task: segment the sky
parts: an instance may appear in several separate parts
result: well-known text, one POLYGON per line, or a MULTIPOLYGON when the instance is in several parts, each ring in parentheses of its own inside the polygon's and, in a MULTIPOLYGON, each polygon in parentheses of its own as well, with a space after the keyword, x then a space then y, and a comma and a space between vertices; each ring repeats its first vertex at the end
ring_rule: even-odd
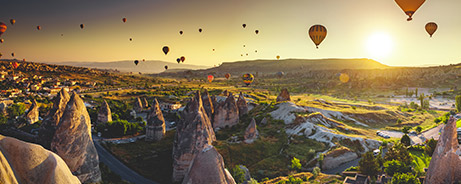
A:
POLYGON ((275 59, 278 54, 282 59, 293 58, 309 59, 330 58, 371 58, 390 66, 409 66, 442 65, 461 63, 461 0, 427 0, 418 10, 410 22, 394 0, 202 0, 81 0, 77 1, 47 0, 0 0, 0 21, 6 23, 9 29, 0 37, 5 40, 0 45, 0 51, 3 55, 2 59, 10 59, 13 51, 16 58, 30 61, 45 62, 83 61, 100 62, 127 60, 157 60, 175 62, 178 57, 185 56, 188 64, 211 66, 226 62, 261 59, 275 59), (324 25, 329 32, 317 50, 308 35, 308 29, 315 24, 324 25), (438 31, 430 38, 424 27, 427 22, 437 22, 438 31), (164 55, 161 48, 166 45, 170 47, 168 55, 164 55), (15 26, 8 23, 12 17, 16 20, 15 26), (35 27, 39 25, 43 28, 39 32, 35 27), (123 17, 127 17, 127 23, 122 22, 123 17), (80 29, 80 24, 85 24, 85 29, 80 29), (197 32, 199 28, 203 29, 202 33, 197 32), (241 24, 248 24, 245 29, 241 24), (259 34, 255 34, 255 30, 259 30, 259 34), (178 34, 182 30, 184 35, 178 34))

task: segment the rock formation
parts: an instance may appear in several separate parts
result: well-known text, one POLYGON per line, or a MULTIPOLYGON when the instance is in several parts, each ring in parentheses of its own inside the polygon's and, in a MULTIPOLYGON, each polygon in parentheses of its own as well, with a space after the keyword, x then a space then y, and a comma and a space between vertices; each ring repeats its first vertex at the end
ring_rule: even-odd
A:
POLYGON ((101 106, 98 112, 98 116, 97 117, 98 123, 106 123, 112 121, 111 111, 109 106, 105 99, 101 106))
POLYGON ((254 142, 254 140, 258 138, 259 134, 259 132, 258 132, 255 119, 253 118, 251 122, 247 128, 244 135, 244 142, 248 144, 250 144, 254 142))
POLYGON ((146 141, 158 141, 162 139, 165 134, 166 129, 165 128, 165 121, 157 99, 154 99, 151 110, 150 111, 147 116, 146 135, 146 141))
POLYGON ((67 102, 69 101, 70 97, 66 90, 63 87, 61 90, 54 99, 53 106, 43 121, 40 128, 39 129, 39 138, 42 146, 43 146, 48 149, 50 149, 50 145, 56 129, 65 110, 67 102))
POLYGON ((139 97, 135 99, 134 108, 134 109, 138 114, 138 112, 142 112, 144 108, 143 107, 142 101, 141 101, 139 97))
POLYGON ((182 112, 180 121, 178 122, 175 137, 173 148, 173 182, 179 182, 183 180, 191 164, 193 159, 197 153, 203 149, 205 145, 212 144, 212 142, 216 140, 214 132, 210 121, 207 116, 202 103, 201 96, 198 90, 195 95, 191 100, 186 106, 182 112))
POLYGON ((3 100, 1 101, 0 102, 0 113, 6 114, 7 112, 7 107, 15 103, 14 102, 13 100, 3 100))
POLYGON ((449 183, 457 183, 461 182, 461 149, 459 146, 457 138, 456 119, 451 117, 447 124, 445 126, 435 149, 426 175, 425 182, 426 184, 449 183))
POLYGON ((239 122, 239 119, 238 108, 233 95, 232 93, 229 93, 229 95, 225 101, 220 103, 216 108, 215 106, 215 111, 213 119, 213 127, 215 130, 226 127, 231 127, 235 125, 239 122))
POLYGON ((324 160, 322 162, 322 170, 329 170, 335 168, 344 163, 357 159, 358 157, 357 153, 347 148, 343 147, 329 152, 324 156, 324 160))
POLYGON ((268 123, 267 117, 265 117, 261 120, 260 124, 265 125, 268 123))
MULTIPOLYGON (((212 101, 214 111, 215 111, 215 109, 218 105, 217 99, 215 95, 212 95, 211 98, 211 103, 212 101)), ((209 118, 212 122, 212 117, 210 117, 209 118)), ((212 113, 214 114, 214 112, 212 113)))
POLYGON ((248 106, 244 97, 242 93, 241 91, 237 100, 237 104, 239 113, 239 116, 242 117, 243 115, 248 113, 248 106))
POLYGON ((81 182, 73 175, 64 161, 57 155, 49 151, 38 145, 25 142, 13 138, 0 135, 0 183, 10 184, 25 183, 37 183, 58 184, 62 183, 71 184, 77 184, 81 182))
POLYGON ((212 100, 209 95, 208 91, 205 88, 205 90, 202 94, 202 100, 203 106, 206 112, 209 119, 212 120, 212 117, 214 112, 214 108, 212 100))
POLYGON ((34 99, 31 106, 28 111, 26 115, 25 114, 25 118, 28 124, 33 124, 38 121, 39 121, 39 107, 35 99, 34 99))
POLYGON ((230 93, 226 90, 225 90, 220 94, 223 96, 228 96, 229 94, 230 93))
POLYGON ((224 162, 222 157, 212 145, 206 145, 197 155, 192 163, 190 168, 187 174, 182 183, 185 184, 205 183, 216 184, 236 184, 232 176, 225 167, 224 162))
POLYGON ((291 99, 288 91, 285 87, 284 89, 282 89, 280 94, 279 95, 276 99, 276 102, 291 101, 291 99))
POLYGON ((148 109, 149 108, 148 105, 149 105, 147 99, 145 98, 142 99, 142 104, 144 109, 148 109))
POLYGON ((56 153, 66 162, 73 174, 77 176, 82 183, 92 183, 101 181, 101 174, 99 168, 99 160, 97 152, 92 140, 91 129, 91 121, 88 113, 83 101, 78 94, 73 93, 69 101, 66 106, 65 110, 53 137, 51 144, 51 150, 56 153))

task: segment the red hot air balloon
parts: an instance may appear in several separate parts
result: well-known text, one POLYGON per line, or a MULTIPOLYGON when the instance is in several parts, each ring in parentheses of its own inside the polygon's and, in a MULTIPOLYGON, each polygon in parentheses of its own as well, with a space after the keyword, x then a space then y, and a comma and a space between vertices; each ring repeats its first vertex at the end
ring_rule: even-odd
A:
POLYGON ((7 25, 2 22, 0 22, 0 37, 7 29, 7 25))
POLYGON ((210 83, 213 81, 214 77, 213 75, 208 75, 207 78, 210 83))
POLYGON ((12 25, 14 25, 16 21, 14 20, 16 19, 10 19, 11 26, 12 25))
POLYGON ((225 76, 226 79, 228 79, 232 76, 231 75, 230 73, 226 73, 225 76))
POLYGON ((16 62, 13 62, 12 65, 13 69, 15 69, 20 65, 16 62))
POLYGON ((183 56, 181 56, 180 59, 183 63, 185 61, 185 57, 183 56))
POLYGON ((41 26, 37 26, 37 30, 41 30, 41 26))
POLYGON ((128 19, 124 18, 121 20, 125 23, 127 20, 128 19))

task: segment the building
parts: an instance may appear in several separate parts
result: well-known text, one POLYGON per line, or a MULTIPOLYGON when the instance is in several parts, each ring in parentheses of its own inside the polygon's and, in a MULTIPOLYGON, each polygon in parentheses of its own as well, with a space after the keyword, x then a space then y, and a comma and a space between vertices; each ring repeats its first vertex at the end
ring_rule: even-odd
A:
POLYGON ((161 103, 160 106, 161 109, 164 110, 176 110, 182 107, 182 105, 180 104, 164 103, 161 103))

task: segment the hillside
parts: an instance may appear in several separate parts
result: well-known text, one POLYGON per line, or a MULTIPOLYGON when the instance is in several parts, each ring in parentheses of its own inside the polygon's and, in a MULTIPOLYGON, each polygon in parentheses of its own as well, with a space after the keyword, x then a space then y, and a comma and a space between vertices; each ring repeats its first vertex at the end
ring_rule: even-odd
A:
POLYGON ((73 66, 82 67, 102 69, 108 69, 117 70, 123 72, 130 72, 153 73, 159 73, 165 71, 164 66, 167 65, 169 69, 181 69, 178 71, 185 70, 190 70, 205 69, 209 67, 204 66, 185 64, 182 63, 180 64, 168 62, 150 60, 142 61, 140 60, 138 65, 134 65, 133 61, 124 61, 102 62, 68 62, 48 63, 53 64, 73 66))

